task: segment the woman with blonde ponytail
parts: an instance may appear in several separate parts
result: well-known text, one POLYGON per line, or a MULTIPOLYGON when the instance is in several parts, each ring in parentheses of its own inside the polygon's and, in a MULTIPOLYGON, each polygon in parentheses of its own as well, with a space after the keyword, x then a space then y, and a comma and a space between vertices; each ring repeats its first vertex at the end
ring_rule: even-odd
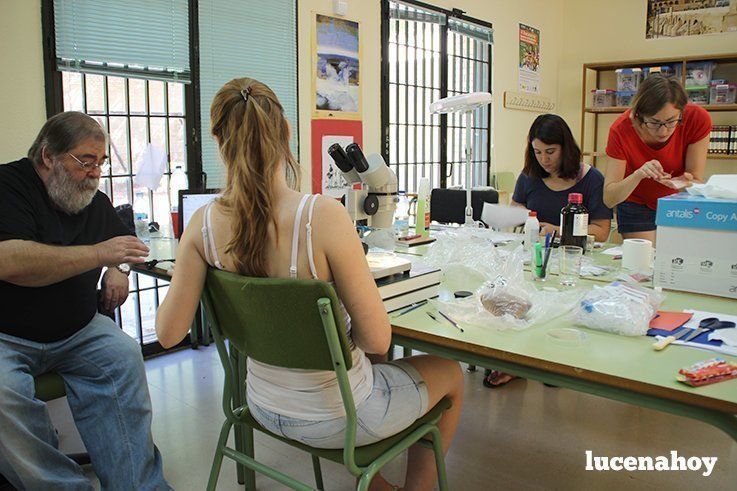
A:
MULTIPOLYGON (((445 396, 454 402, 439 422, 445 450, 450 446, 460 414, 464 381, 458 363, 426 355, 385 363, 371 364, 366 354, 384 355, 389 348, 391 336, 390 324, 375 283, 368 268, 357 233, 344 207, 335 200, 299 192, 299 168, 289 148, 290 128, 276 95, 265 85, 248 77, 228 81, 215 95, 211 108, 211 129, 227 171, 227 182, 222 197, 194 214, 182 236, 177 253, 177 266, 166 298, 158 310, 156 328, 159 341, 166 348, 183 340, 195 315, 208 267, 259 277, 317 279, 332 282, 343 305, 354 365, 348 373, 358 414, 357 445, 368 445, 404 430, 445 396), (296 231, 296 260, 291 252, 296 231)), ((248 359, 247 399, 253 415, 269 431, 320 448, 341 448, 344 440, 345 418, 334 372, 284 369, 248 359)), ((436 479, 433 451, 417 445, 410 450, 405 489, 432 490, 436 479)), ((379 475, 371 483, 371 490, 395 489, 379 475)))

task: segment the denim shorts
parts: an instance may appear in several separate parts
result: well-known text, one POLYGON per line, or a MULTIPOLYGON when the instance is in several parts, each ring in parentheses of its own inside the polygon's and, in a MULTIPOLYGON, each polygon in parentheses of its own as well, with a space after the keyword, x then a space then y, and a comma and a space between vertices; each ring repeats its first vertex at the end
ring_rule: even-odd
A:
MULTIPOLYGON (((408 427, 429 410, 427 386, 416 369, 406 361, 399 360, 373 365, 374 382, 372 391, 368 398, 357 406, 356 446, 362 446, 374 443, 400 432, 408 427)), ((338 449, 344 446, 346 418, 342 417, 321 421, 312 421, 287 417, 260 407, 249 402, 249 408, 254 418, 266 429, 273 433, 317 448, 338 449)))
POLYGON ((655 220, 657 212, 644 205, 628 201, 624 201, 616 206, 618 230, 619 234, 629 233, 651 231, 657 230, 655 220))

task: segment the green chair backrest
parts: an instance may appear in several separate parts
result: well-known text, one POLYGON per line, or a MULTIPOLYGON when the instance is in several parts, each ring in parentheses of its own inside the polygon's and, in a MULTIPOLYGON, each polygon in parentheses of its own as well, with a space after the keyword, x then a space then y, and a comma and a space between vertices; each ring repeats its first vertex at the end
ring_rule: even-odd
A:
POLYGON ((346 370, 351 369, 352 361, 341 305, 333 288, 330 283, 318 280, 243 277, 237 274, 210 268, 207 273, 203 298, 209 319, 241 354, 266 364, 294 369, 335 370, 318 305, 318 299, 329 299, 346 370))
POLYGON ((505 191, 511 193, 514 191, 517 176, 514 172, 505 171, 503 172, 498 172, 496 175, 496 189, 500 191, 505 191))

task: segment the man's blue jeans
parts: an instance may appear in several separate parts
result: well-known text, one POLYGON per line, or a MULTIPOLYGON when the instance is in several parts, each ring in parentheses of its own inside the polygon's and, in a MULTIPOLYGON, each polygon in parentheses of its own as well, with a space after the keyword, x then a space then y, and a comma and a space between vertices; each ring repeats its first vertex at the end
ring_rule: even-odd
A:
POLYGON ((67 339, 52 343, 36 343, 0 333, 0 472, 18 489, 38 490, 42 489, 89 490, 92 486, 80 467, 58 450, 58 440, 49 419, 46 404, 34 397, 34 376, 47 372, 57 372, 64 380, 69 404, 75 421, 103 490, 133 490, 170 489, 163 476, 161 456, 153 442, 151 431, 152 411, 140 347, 109 318, 97 314, 87 326, 67 339))

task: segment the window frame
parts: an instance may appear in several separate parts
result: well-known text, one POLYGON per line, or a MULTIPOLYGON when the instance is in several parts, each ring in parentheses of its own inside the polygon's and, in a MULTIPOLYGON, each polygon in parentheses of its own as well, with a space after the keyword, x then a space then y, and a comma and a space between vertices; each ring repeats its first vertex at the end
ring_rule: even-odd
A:
MULTIPOLYGON (((390 70, 389 61, 390 9, 389 0, 381 0, 381 151, 382 156, 390 167, 396 166, 397 170, 403 166, 422 166, 427 164, 419 163, 401 163, 392 164, 390 156, 390 144, 392 137, 390 130, 390 70)), ((438 142, 430 142, 439 145, 439 180, 441 188, 446 188, 452 172, 452 163, 448 159, 448 153, 449 123, 447 114, 440 114, 439 119, 439 130, 440 136, 438 142)), ((448 97, 449 91, 449 63, 451 56, 458 57, 457 53, 452 55, 448 51, 448 37, 450 32, 447 21, 440 29, 439 48, 440 78, 439 82, 440 98, 448 97)), ((451 18, 469 22, 492 29, 492 24, 466 15, 464 11, 457 9, 449 10, 416 0, 401 0, 401 2, 423 9, 439 13, 451 18)), ((491 153, 493 128, 491 124, 492 111, 490 107, 487 111, 486 127, 488 131, 486 141, 486 185, 491 184, 491 153)), ((491 43, 487 48, 488 66, 488 86, 491 93, 493 85, 493 47, 491 43)))
MULTIPOLYGON (((192 81, 188 84, 183 84, 184 124, 184 140, 189 188, 201 189, 205 179, 202 170, 200 133, 199 86, 199 63, 198 50, 199 40, 197 0, 189 0, 190 66, 192 81)), ((53 2, 43 1, 41 5, 46 112, 47 118, 64 111, 62 72, 57 69, 56 62, 54 12, 53 2)), ((168 282, 163 282, 155 278, 144 279, 146 283, 153 282, 153 285, 140 287, 141 279, 133 272, 130 292, 140 295, 135 307, 137 337, 144 357, 167 351, 156 341, 144 343, 141 309, 140 293, 153 290, 155 302, 158 308, 159 302, 159 289, 168 287, 168 282)), ((147 108, 146 118, 147 122, 147 134, 150 138, 151 115, 147 108)), ((190 345, 190 337, 186 338, 172 349, 190 345)), ((116 314, 116 321, 122 329, 122 315, 119 307, 116 314)), ((129 77, 125 77, 126 102, 129 100, 129 77)), ((166 84, 163 90, 166 98, 165 107, 168 107, 168 92, 166 84)), ((110 115, 108 108, 103 115, 91 115, 109 119, 110 115)), ((149 102, 148 93, 149 81, 146 79, 147 107, 149 102)), ((111 176, 102 176, 110 180, 111 192, 113 181, 111 176)), ((121 116, 131 119, 130 111, 121 116)), ((172 118, 167 109, 164 118, 172 118)), ((111 73, 107 76, 119 77, 119 74, 111 73)), ((167 145, 171 134, 167 130, 167 145)), ((83 87, 86 74, 82 74, 83 87)), ((133 162, 131 161, 129 170, 131 174, 133 162)), ((107 86, 104 93, 107 97, 107 86)))

